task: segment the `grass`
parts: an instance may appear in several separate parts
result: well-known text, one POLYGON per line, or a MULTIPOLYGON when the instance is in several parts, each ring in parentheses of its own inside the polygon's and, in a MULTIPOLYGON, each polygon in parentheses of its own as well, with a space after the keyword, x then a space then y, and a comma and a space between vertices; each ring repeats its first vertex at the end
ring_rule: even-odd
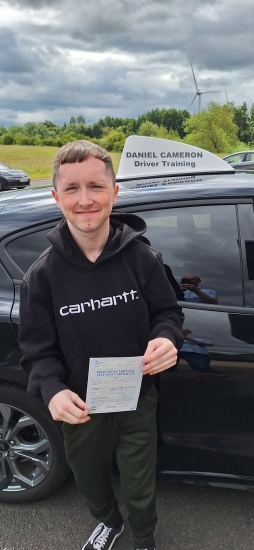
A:
MULTIPOLYGON (((0 162, 14 168, 23 170, 28 174, 31 179, 36 179, 51 178, 53 161, 55 155, 58 149, 57 147, 41 146, 7 145, 0 145, 0 162)), ((120 159, 121 153, 111 153, 111 156, 115 171, 117 172, 120 159)))

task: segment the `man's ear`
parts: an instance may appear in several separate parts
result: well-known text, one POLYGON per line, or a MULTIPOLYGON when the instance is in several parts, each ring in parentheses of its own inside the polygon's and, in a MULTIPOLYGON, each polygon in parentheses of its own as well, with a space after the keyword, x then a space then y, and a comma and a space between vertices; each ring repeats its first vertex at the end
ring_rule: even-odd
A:
POLYGON ((119 190, 119 186, 117 185, 115 185, 114 190, 114 200, 113 202, 115 205, 117 197, 119 190))
POLYGON ((60 208, 59 203, 59 201, 57 191, 53 188, 51 191, 53 197, 57 204, 58 208, 60 208))

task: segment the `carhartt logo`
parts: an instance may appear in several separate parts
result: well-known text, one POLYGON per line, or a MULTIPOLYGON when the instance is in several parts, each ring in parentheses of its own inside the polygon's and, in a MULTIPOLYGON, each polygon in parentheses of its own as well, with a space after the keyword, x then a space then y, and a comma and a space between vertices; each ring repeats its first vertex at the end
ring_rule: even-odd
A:
POLYGON ((60 315, 65 316, 71 314, 85 313, 85 312, 90 310, 94 311, 99 309, 102 307, 117 306, 121 301, 127 303, 128 299, 133 300, 140 298, 136 295, 138 291, 132 290, 129 292, 124 292, 119 295, 115 295, 111 297, 106 297, 99 299, 92 299, 86 302, 82 302, 78 304, 67 305, 60 308, 60 315))

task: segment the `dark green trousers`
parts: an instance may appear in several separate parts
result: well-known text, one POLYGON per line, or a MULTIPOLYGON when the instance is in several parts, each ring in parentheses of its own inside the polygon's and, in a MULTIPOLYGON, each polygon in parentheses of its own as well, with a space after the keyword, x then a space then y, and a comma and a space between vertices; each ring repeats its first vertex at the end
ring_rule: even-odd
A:
POLYGON ((63 424, 63 428, 67 461, 74 474, 78 488, 83 494, 91 514, 109 527, 116 527, 123 521, 111 485, 112 459, 115 454, 120 474, 122 496, 129 514, 129 520, 134 539, 134 545, 140 549, 154 544, 154 530, 157 520, 155 500, 156 437, 156 421, 157 389, 153 386, 146 396, 140 398, 136 411, 114 413, 115 423, 112 427, 108 427, 108 414, 92 414, 89 423, 77 425, 63 424))

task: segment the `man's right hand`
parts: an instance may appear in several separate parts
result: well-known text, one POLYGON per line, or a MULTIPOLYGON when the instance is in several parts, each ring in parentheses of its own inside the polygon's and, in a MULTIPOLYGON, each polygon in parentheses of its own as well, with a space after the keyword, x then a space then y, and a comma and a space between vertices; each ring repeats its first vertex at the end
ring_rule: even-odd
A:
POLYGON ((90 420, 89 414, 87 409, 86 404, 77 394, 68 389, 66 389, 59 392, 52 397, 48 405, 48 408, 51 414, 53 419, 57 421, 62 421, 66 422, 70 424, 78 424, 85 423, 90 420))

